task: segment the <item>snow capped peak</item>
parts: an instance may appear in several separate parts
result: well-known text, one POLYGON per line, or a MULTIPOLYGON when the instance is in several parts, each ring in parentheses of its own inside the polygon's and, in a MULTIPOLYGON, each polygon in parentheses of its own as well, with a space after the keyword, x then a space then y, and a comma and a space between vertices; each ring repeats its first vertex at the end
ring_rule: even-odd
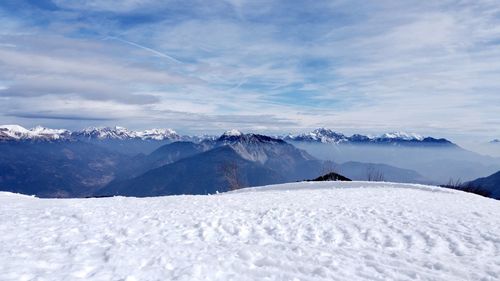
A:
POLYGON ((135 136, 134 132, 130 131, 123 127, 115 126, 114 128, 108 127, 89 127, 74 133, 78 136, 81 136, 89 138, 106 139, 119 139, 134 138, 135 136))
POLYGON ((84 137, 89 138, 94 138, 102 140, 107 139, 117 139, 121 140, 130 139, 155 140, 177 139, 181 137, 172 129, 163 129, 159 128, 149 129, 141 131, 133 131, 124 127, 116 126, 114 128, 110 127, 90 127, 78 132, 75 132, 75 135, 84 137))
POLYGON ((386 133, 380 136, 380 138, 396 139, 407 140, 416 140, 420 141, 424 139, 422 136, 414 133, 398 132, 394 132, 390 133, 386 133))
POLYGON ((28 133, 29 131, 29 130, 19 125, 0 125, 0 129, 4 131, 7 131, 21 133, 28 133))
POLYGON ((495 144, 500 143, 500 139, 494 139, 491 141, 489 142, 495 144))
POLYGON ((155 129, 150 129, 136 132, 138 137, 142 139, 162 140, 167 139, 178 139, 179 135, 173 130, 168 128, 164 129, 154 128, 155 129))
POLYGON ((378 136, 355 134, 348 137, 342 134, 326 128, 318 128, 309 133, 305 134, 293 135, 291 134, 281 138, 288 141, 307 142, 315 142, 339 144, 344 143, 367 144, 380 144, 403 145, 415 145, 421 143, 427 145, 437 144, 440 145, 452 145, 454 144, 445 139, 437 139, 430 137, 424 137, 415 133, 397 132, 386 133, 378 136))
POLYGON ((250 144, 259 146, 261 144, 281 144, 285 143, 283 140, 264 135, 256 134, 244 134, 236 130, 230 130, 221 135, 216 141, 220 144, 227 145, 227 144, 232 145, 246 145, 250 144))
POLYGON ((82 130, 72 132, 65 129, 53 129, 40 126, 36 126, 31 129, 27 129, 19 125, 0 125, 0 140, 57 140, 81 138, 90 139, 100 139, 98 140, 113 139, 123 140, 130 139, 155 140, 159 141, 164 140, 177 140, 181 138, 174 130, 165 128, 158 128, 139 131, 133 131, 121 126, 109 127, 88 127, 82 130))
POLYGON ((225 132, 224 132, 222 136, 242 136, 243 134, 243 133, 235 129, 230 129, 232 130, 229 130, 225 132))
POLYGON ((0 136, 4 138, 16 139, 17 140, 26 138, 30 136, 31 132, 25 128, 19 125, 1 125, 0 128, 0 136))
POLYGON ((52 140, 56 140, 61 139, 69 135, 69 131, 64 129, 49 129, 41 126, 37 126, 29 130, 21 126, 17 125, 2 125, 0 128, 0 135, 4 137, 9 139, 20 140, 34 140, 39 139, 52 140))
POLYGON ((52 129, 40 126, 33 127, 30 131, 40 134, 62 134, 70 132, 68 131, 70 130, 62 129, 52 129))
POLYGON ((323 128, 318 128, 312 131, 312 133, 317 134, 321 134, 326 135, 330 134, 335 133, 333 130, 322 127, 323 128))
POLYGON ((303 134, 295 135, 291 134, 286 137, 285 136, 285 140, 298 141, 321 142, 324 143, 336 143, 343 142, 347 140, 345 136, 330 129, 324 128, 318 128, 307 134, 303 134))

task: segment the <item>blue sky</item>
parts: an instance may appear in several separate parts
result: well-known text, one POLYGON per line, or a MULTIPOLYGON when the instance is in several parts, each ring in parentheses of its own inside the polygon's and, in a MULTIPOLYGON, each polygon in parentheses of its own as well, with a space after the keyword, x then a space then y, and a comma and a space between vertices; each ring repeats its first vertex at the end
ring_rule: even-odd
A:
POLYGON ((38 124, 73 129, 94 125, 120 125, 132 128, 169 127, 184 133, 218 132, 231 128, 260 132, 299 132, 318 127, 327 127, 346 133, 376 133, 401 130, 465 140, 486 140, 500 137, 500 8, 497 1, 249 1, 96 0, 5 0, 0 3, 0 123, 15 123, 30 127, 38 124))

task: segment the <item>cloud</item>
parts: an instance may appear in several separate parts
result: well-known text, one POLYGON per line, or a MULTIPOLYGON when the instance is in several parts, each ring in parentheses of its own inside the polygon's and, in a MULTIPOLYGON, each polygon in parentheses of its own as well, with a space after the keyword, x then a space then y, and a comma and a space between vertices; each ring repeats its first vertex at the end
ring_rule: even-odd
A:
POLYGON ((92 121, 105 121, 116 120, 112 118, 98 117, 87 116, 75 115, 69 115, 53 113, 46 113, 40 112, 42 113, 11 113, 6 115, 20 118, 33 119, 39 120, 42 119, 48 119, 65 120, 92 121))
POLYGON ((463 135, 466 131, 489 139, 500 135, 498 111, 500 85, 497 78, 500 73, 500 19, 496 16, 500 9, 495 1, 378 1, 374 2, 330 1, 255 1, 231 0, 208 4, 203 1, 168 1, 146 0, 106 1, 58 1, 46 8, 27 5, 22 9, 5 8, 0 21, 5 28, 0 33, 0 105, 15 108, 17 116, 50 110, 50 114, 68 116, 83 105, 86 116, 106 116, 135 126, 166 123, 201 131, 226 126, 258 129, 264 131, 295 131, 320 126, 336 128, 349 132, 367 132, 403 129, 428 134, 463 135))

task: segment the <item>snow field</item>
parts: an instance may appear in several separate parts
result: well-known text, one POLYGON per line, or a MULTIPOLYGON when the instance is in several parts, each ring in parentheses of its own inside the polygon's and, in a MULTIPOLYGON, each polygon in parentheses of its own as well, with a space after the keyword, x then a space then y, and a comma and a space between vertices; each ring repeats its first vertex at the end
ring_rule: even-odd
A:
POLYGON ((467 193, 415 185, 401 184, 354 182, 324 182, 287 184, 242 190, 230 193, 208 196, 176 196, 149 198, 42 199, 0 192, 0 280, 500 280, 500 202, 467 193))

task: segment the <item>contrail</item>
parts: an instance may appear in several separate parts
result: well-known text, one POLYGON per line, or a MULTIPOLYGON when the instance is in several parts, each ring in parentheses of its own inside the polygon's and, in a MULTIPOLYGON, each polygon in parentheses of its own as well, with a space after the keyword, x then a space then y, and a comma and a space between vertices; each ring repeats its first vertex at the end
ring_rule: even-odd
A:
POLYGON ((182 64, 184 63, 178 60, 173 57, 166 54, 150 48, 136 43, 119 38, 115 37, 108 37, 110 36, 106 37, 103 40, 111 39, 123 42, 124 43, 137 47, 155 54, 159 56, 167 59, 180 64, 182 64))

